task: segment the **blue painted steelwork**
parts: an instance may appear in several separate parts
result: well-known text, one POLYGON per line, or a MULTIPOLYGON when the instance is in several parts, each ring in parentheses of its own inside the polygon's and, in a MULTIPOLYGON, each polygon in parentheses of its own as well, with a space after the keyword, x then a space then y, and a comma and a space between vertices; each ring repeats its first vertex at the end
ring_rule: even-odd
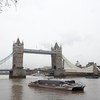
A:
POLYGON ((51 55, 52 54, 56 54, 56 52, 52 51, 43 50, 39 49, 41 50, 29 49, 24 49, 23 53, 24 51, 24 53, 28 53, 41 54, 46 54, 51 55))

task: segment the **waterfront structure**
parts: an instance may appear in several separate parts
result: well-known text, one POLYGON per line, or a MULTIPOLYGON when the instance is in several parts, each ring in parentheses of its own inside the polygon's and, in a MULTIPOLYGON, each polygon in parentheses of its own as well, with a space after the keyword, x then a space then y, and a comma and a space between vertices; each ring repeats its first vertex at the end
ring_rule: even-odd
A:
POLYGON ((64 63, 63 65, 64 62, 62 52, 62 47, 60 46, 56 43, 55 42, 55 46, 51 48, 51 51, 56 52, 55 54, 51 54, 52 66, 53 71, 54 69, 54 76, 59 76, 57 77, 61 76, 65 76, 64 63))
POLYGON ((46 54, 51 55, 51 62, 52 60, 51 64, 52 63, 51 65, 53 70, 52 70, 54 75, 57 76, 64 74, 64 69, 62 59, 62 48, 60 45, 59 47, 57 43, 55 43, 55 46, 51 48, 51 51, 42 50, 28 49, 24 49, 24 45, 23 41, 22 44, 19 39, 19 37, 16 42, 16 43, 13 44, 13 59, 12 68, 9 75, 10 78, 24 78, 26 77, 26 73, 24 68, 23 67, 23 53, 29 53, 42 54, 46 54))
POLYGON ((26 72, 24 68, 23 70, 23 55, 24 43, 23 42, 21 43, 19 39, 19 37, 16 42, 17 43, 13 43, 13 57, 12 68, 9 74, 9 77, 12 78, 26 78, 26 72))
POLYGON ((68 58, 67 60, 62 53, 62 47, 60 46, 56 43, 55 43, 54 47, 51 48, 51 51, 45 50, 38 49, 40 50, 32 49, 25 49, 24 47, 24 43, 22 42, 20 42, 19 37, 15 43, 13 43, 13 52, 8 56, 2 60, 1 59, 0 64, 4 63, 6 61, 12 56, 13 56, 12 67, 12 68, 9 73, 9 77, 12 78, 26 78, 26 72, 23 66, 23 54, 26 53, 40 54, 44 54, 52 56, 51 57, 51 70, 48 72, 53 74, 52 75, 60 77, 63 76, 78 76, 93 75, 100 75, 100 69, 96 64, 92 64, 92 65, 88 67, 88 66, 85 68, 81 68, 74 65, 69 61, 68 62, 68 58))

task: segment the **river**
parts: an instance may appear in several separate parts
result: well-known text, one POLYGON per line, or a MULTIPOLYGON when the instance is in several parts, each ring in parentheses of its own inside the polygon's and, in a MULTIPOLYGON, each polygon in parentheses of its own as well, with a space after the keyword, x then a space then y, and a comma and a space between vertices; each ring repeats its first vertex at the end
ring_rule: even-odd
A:
POLYGON ((0 100, 100 100, 100 79, 96 79, 80 78, 66 78, 69 79, 76 79, 74 80, 82 82, 87 86, 84 88, 84 92, 76 92, 68 91, 64 91, 49 89, 32 88, 28 87, 28 83, 32 81, 34 81, 41 78, 45 78, 43 77, 27 76, 26 79, 9 79, 8 75, 0 75, 0 100))

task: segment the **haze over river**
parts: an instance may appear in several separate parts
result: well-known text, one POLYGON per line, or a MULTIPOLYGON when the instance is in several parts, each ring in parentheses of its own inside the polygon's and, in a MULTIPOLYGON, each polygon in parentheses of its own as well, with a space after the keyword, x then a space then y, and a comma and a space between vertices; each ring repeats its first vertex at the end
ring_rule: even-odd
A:
POLYGON ((71 79, 69 80, 76 79, 74 80, 82 82, 87 85, 86 86, 84 89, 84 92, 76 92, 68 91, 52 90, 54 89, 33 88, 28 87, 28 83, 32 81, 34 81, 38 79, 43 79, 43 77, 27 76, 27 78, 25 79, 9 79, 9 76, 7 75, 0 75, 0 100, 100 100, 100 78, 98 79, 81 78, 65 78, 67 79, 71 79))

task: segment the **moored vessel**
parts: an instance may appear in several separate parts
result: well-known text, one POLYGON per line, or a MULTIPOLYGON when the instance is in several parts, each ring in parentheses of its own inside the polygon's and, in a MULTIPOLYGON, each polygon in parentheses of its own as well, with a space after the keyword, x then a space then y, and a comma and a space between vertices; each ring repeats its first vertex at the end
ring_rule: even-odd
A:
POLYGON ((78 91, 76 90, 80 91, 83 91, 85 86, 83 83, 79 82, 75 82, 75 80, 69 80, 65 81, 59 80, 36 80, 38 81, 31 82, 27 85, 30 87, 33 87, 46 88, 54 89, 65 90, 78 91))

